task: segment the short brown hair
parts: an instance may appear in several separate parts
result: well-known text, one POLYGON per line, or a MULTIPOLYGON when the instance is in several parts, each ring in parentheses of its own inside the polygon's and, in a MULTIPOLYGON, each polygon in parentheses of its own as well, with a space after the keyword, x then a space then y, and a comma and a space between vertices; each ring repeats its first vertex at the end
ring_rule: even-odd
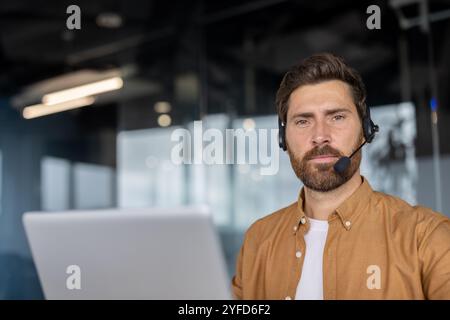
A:
POLYGON ((314 84, 330 80, 340 80, 346 83, 350 86, 354 102, 356 106, 361 121, 366 113, 366 92, 364 84, 360 75, 357 71, 347 65, 341 57, 328 53, 321 53, 310 56, 299 63, 291 67, 284 76, 276 95, 276 105, 278 115, 283 122, 287 121, 288 104, 291 93, 299 87, 303 85, 314 84))

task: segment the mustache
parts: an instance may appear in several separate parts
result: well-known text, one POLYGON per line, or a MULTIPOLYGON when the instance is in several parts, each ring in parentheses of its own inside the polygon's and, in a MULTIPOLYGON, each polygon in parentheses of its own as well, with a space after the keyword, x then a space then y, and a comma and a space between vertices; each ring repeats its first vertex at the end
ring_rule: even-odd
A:
POLYGON ((307 152, 304 157, 304 160, 310 160, 318 156, 329 155, 338 157, 342 157, 342 153, 328 145, 324 145, 326 146, 320 148, 316 147, 307 152))

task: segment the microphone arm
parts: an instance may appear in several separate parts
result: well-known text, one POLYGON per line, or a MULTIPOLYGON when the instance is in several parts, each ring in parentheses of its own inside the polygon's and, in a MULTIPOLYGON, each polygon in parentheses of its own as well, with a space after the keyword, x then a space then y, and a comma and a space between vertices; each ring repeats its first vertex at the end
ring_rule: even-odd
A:
POLYGON ((365 140, 353 153, 348 157, 351 158, 352 158, 356 152, 360 150, 367 142, 367 140, 365 140))
POLYGON ((345 156, 338 159, 338 160, 334 165, 333 167, 336 172, 340 174, 344 172, 348 167, 350 165, 351 159, 356 153, 358 151, 367 143, 367 140, 365 140, 349 157, 345 156))

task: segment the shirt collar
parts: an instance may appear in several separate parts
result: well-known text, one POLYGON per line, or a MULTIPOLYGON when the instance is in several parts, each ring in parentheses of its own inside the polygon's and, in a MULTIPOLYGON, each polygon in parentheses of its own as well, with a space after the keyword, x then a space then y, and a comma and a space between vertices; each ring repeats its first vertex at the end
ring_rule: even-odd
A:
MULTIPOLYGON (((360 213, 364 211, 365 208, 368 204, 373 191, 369 183, 365 177, 361 175, 362 179, 362 182, 358 188, 342 203, 339 205, 334 214, 330 215, 328 221, 333 221, 337 216, 341 222, 343 226, 346 230, 350 230, 352 226, 353 222, 360 213)), ((303 186, 298 197, 297 208, 297 213, 296 220, 298 224, 296 225, 304 225, 308 228, 308 220, 303 210, 303 206, 305 197, 304 187, 303 186)))

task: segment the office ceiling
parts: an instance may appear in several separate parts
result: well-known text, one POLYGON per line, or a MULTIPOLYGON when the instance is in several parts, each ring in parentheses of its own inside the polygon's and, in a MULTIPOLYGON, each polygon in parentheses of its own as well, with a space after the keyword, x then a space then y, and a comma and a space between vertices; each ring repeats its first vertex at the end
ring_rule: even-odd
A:
MULTIPOLYGON (((67 8, 72 2, 59 0, 35 1, 0 1, 0 95, 9 96, 36 82, 69 72, 86 69, 106 69, 131 65, 139 67, 138 77, 161 83, 161 88, 171 88, 160 93, 162 99, 170 97, 177 89, 175 84, 180 75, 195 73, 208 84, 208 100, 211 106, 232 97, 236 104, 245 99, 243 91, 247 70, 256 70, 256 93, 268 100, 264 94, 276 88, 282 74, 294 62, 316 51, 332 51, 343 56, 362 73, 370 92, 369 99, 377 104, 400 100, 399 61, 399 39, 400 31, 395 14, 387 1, 342 1, 258 0, 246 1, 186 1, 178 0, 156 1, 133 0, 99 1, 83 0, 77 2, 81 9, 81 30, 70 31, 66 28, 67 8), (383 29, 370 31, 366 27, 366 8, 375 2, 381 7, 383 29)), ((426 37, 421 34, 418 27, 405 33, 410 45, 410 62, 412 75, 425 75, 427 68, 426 37)), ((448 20, 434 24, 435 37, 438 67, 448 68, 449 38, 450 24, 448 20)), ((431 12, 450 8, 450 1, 431 1, 431 12)), ((256 104, 256 112, 269 113, 271 102, 256 104)), ((216 108, 209 106, 208 112, 223 111, 223 105, 216 108)), ((407 15, 415 16, 415 10, 406 10, 407 15)))

